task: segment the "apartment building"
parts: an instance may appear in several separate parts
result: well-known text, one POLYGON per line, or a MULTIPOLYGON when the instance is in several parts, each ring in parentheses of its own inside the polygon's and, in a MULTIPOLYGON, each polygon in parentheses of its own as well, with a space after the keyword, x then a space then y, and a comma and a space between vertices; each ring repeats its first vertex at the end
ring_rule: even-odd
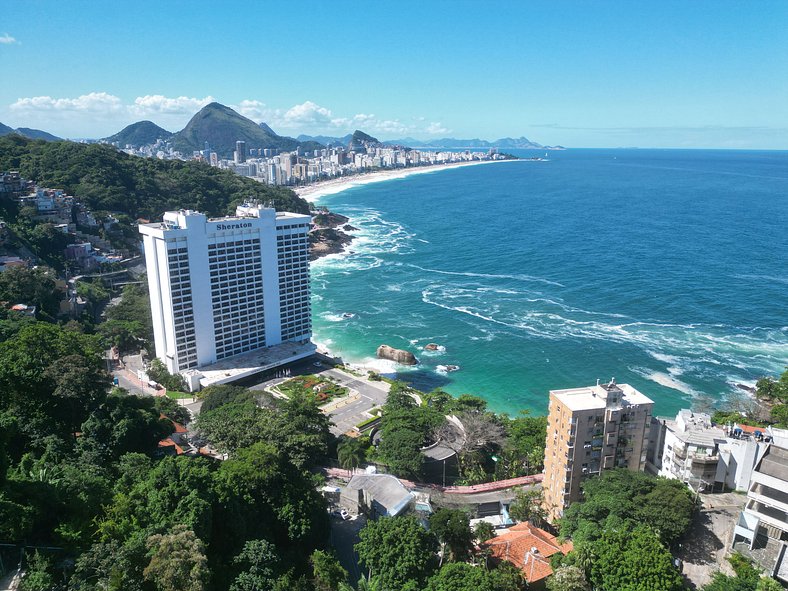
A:
POLYGON ((735 527, 732 547, 756 560, 766 571, 769 575, 775 577, 784 584, 788 584, 788 449, 772 444, 768 448, 752 473, 746 502, 735 527))
POLYGON ((681 409, 674 420, 656 417, 652 419, 651 431, 646 470, 653 474, 683 481, 694 491, 715 492, 731 489, 746 491, 753 470, 772 440, 772 435, 768 430, 730 425, 721 426, 712 424, 710 414, 681 409))
POLYGON ((198 368, 254 351, 288 342, 306 343, 311 339, 308 234, 311 218, 306 215, 280 212, 254 204, 238 206, 235 216, 209 219, 205 214, 188 210, 166 212, 162 222, 138 226, 143 238, 153 320, 156 354, 172 373, 198 368))
POLYGON ((643 470, 646 462, 646 449, 654 401, 628 384, 616 384, 614 378, 609 383, 588 387, 550 391, 543 488, 545 505, 551 521, 561 517, 567 506, 581 498, 581 483, 587 478, 600 474, 603 470, 619 467, 637 471, 643 470))

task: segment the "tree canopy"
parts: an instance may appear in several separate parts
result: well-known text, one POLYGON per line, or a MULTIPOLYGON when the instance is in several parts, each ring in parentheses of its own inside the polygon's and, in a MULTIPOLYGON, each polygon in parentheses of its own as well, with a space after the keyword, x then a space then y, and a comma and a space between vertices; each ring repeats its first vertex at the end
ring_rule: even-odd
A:
POLYGON ((644 473, 621 469, 604 471, 599 477, 589 479, 583 484, 584 500, 570 505, 561 520, 561 535, 579 542, 597 539, 605 529, 630 529, 639 524, 644 524, 652 528, 663 542, 669 545, 675 542, 689 529, 695 507, 693 497, 685 485, 677 480, 654 477, 644 473))
POLYGON ((437 567, 437 541, 433 535, 425 530, 414 516, 386 517, 368 523, 360 532, 360 541, 355 548, 361 562, 370 572, 372 576, 380 581, 384 589, 392 591, 409 590, 417 591, 424 588, 424 584, 437 567))

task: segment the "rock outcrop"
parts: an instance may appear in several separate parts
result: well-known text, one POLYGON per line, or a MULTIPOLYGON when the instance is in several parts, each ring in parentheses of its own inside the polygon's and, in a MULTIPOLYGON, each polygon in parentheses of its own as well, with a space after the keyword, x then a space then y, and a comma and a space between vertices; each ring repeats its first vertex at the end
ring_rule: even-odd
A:
POLYGON ((384 344, 377 348, 377 356, 378 358, 391 360, 403 365, 414 365, 418 364, 418 361, 414 355, 408 351, 393 348, 384 344))

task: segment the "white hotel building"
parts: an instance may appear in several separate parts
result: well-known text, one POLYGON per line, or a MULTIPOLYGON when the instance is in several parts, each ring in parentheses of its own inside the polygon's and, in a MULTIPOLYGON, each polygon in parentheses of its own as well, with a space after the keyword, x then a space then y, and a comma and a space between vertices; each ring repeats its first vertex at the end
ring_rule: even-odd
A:
MULTIPOLYGON (((270 208, 247 204, 238 207, 234 217, 210 219, 204 214, 189 210, 166 212, 162 222, 139 225, 143 238, 152 312, 156 353, 171 373, 184 372, 199 379, 210 373, 221 372, 222 379, 210 378, 210 383, 228 382, 261 370, 306 356, 314 352, 311 337, 308 234, 311 218, 306 215, 278 212, 270 208), (238 360, 244 372, 233 371, 232 360, 238 360), (277 347, 287 353, 270 354, 277 347)), ((190 388, 199 387, 193 379, 190 388)))

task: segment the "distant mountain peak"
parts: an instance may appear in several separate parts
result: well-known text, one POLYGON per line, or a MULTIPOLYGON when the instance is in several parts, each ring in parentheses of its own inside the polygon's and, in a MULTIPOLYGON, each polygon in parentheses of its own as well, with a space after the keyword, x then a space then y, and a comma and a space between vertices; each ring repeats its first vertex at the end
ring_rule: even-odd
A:
POLYGON ((231 158, 237 141, 245 141, 248 149, 270 148, 285 151, 292 151, 299 147, 309 150, 317 149, 321 145, 311 142, 302 145, 295 139, 278 135, 266 124, 258 124, 228 107, 217 102, 213 102, 205 106, 196 113, 182 130, 172 136, 173 147, 187 155, 191 152, 204 149, 205 141, 222 158, 231 158))
POLYGON ((144 120, 129 125, 117 133, 104 139, 104 141, 111 143, 116 143, 122 146, 128 145, 137 146, 142 146, 152 144, 161 139, 166 140, 172 137, 173 133, 162 128, 149 120, 144 120))
POLYGON ((360 130, 355 130, 352 135, 348 146, 350 150, 356 150, 364 148, 374 147, 382 145, 379 140, 360 130))

